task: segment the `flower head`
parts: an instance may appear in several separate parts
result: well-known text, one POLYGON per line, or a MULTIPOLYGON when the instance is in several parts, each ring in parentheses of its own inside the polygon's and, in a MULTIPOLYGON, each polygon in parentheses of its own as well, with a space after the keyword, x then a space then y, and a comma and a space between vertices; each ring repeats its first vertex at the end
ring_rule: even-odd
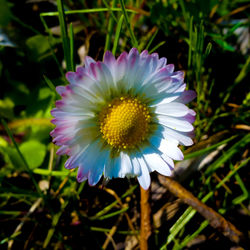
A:
POLYGON ((103 63, 86 56, 85 67, 78 67, 76 72, 68 72, 66 76, 70 84, 66 86, 59 86, 55 89, 63 98, 56 102, 56 108, 50 111, 55 118, 51 121, 57 126, 51 133, 54 143, 61 146, 57 152, 58 155, 67 154, 69 157, 65 164, 66 168, 70 169, 78 167, 77 181, 81 182, 87 179, 90 185, 95 185, 104 173, 105 178, 136 176, 141 186, 146 190, 150 184, 150 172, 156 171, 163 175, 170 176, 174 166, 173 160, 183 160, 183 155, 178 146, 179 144, 187 146, 192 144, 193 124, 195 117, 195 112, 184 105, 196 96, 195 91, 185 90, 184 75, 181 71, 174 72, 174 66, 167 63, 166 58, 159 58, 157 53, 151 54, 144 50, 140 55, 137 49, 133 48, 129 53, 124 52, 116 59, 109 50, 105 53, 103 63))

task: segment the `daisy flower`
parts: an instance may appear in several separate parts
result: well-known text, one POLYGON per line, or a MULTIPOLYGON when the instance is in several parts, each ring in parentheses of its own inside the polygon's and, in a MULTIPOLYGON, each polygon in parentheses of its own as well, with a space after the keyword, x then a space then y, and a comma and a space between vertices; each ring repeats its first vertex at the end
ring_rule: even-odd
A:
POLYGON ((155 171, 166 176, 170 176, 174 166, 173 160, 183 160, 183 155, 178 146, 179 144, 187 146, 192 145, 193 123, 195 119, 195 112, 184 105, 196 96, 195 91, 185 90, 184 75, 181 71, 174 72, 174 65, 168 64, 166 58, 159 58, 158 53, 148 54, 147 50, 139 54, 138 49, 132 48, 129 53, 124 52, 116 59, 109 50, 105 53, 103 62, 93 60, 90 56, 85 58, 85 67, 78 67, 76 72, 68 72, 66 76, 70 84, 66 86, 59 86, 55 89, 62 96, 61 100, 56 101, 56 107, 51 112, 54 118, 51 122, 57 126, 51 133, 54 143, 60 147, 56 154, 62 155, 66 153, 69 157, 65 164, 66 169, 72 169, 78 167, 77 180, 81 182, 88 179, 90 185, 96 185, 101 177, 109 179, 117 177, 136 176, 142 188, 147 189, 150 184, 150 172, 155 171))

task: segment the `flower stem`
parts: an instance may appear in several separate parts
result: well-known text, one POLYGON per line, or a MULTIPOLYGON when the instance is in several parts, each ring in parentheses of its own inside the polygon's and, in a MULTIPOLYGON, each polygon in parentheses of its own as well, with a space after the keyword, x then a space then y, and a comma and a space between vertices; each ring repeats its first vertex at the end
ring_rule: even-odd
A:
POLYGON ((145 190, 141 187, 140 186, 141 200, 140 204, 141 208, 141 221, 140 228, 141 226, 140 233, 140 249, 143 250, 147 250, 148 248, 148 239, 151 234, 151 211, 149 202, 150 190, 151 189, 145 190))

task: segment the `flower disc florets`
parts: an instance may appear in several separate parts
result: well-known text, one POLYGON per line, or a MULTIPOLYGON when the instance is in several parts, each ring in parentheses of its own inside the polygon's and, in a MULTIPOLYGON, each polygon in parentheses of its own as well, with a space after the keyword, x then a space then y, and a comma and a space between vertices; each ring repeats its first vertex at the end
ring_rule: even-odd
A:
POLYGON ((134 148, 144 141, 148 134, 149 130, 149 125, 151 116, 148 109, 146 105, 140 102, 137 98, 125 97, 121 97, 113 101, 101 112, 100 117, 100 130, 102 134, 104 139, 113 147, 120 149, 127 149, 134 148))
POLYGON ((192 144, 193 128, 192 124, 195 119, 195 112, 185 105, 196 96, 195 91, 185 90, 184 75, 181 71, 174 72, 174 66, 167 63, 166 58, 159 58, 156 53, 150 55, 146 50, 139 54, 138 50, 134 48, 128 53, 124 52, 116 59, 109 50, 105 53, 103 62, 97 62, 86 56, 84 67, 78 67, 76 72, 68 72, 66 76, 70 84, 66 86, 59 86, 55 89, 63 98, 56 102, 56 108, 50 111, 55 118, 51 121, 57 126, 50 134, 54 137, 53 142, 60 147, 56 154, 67 154, 69 157, 65 164, 66 168, 70 169, 78 167, 77 181, 81 182, 87 179, 90 185, 95 185, 103 175, 107 178, 131 176, 136 176, 141 186, 146 190, 150 184, 150 172, 155 171, 167 176, 171 175, 174 165, 173 160, 183 160, 183 155, 178 145, 188 146, 192 144))

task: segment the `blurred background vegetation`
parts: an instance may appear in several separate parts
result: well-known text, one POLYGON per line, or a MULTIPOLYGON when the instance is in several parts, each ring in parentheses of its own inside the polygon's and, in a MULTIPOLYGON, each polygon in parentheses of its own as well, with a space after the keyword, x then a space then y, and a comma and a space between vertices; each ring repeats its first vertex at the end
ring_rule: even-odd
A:
POLYGON ((135 179, 113 179, 103 187, 101 183, 95 187, 89 187, 87 183, 76 183, 76 171, 70 172, 64 169, 65 157, 60 157, 55 154, 56 148, 51 142, 50 132, 52 128, 50 111, 59 97, 55 91, 55 86, 67 84, 64 74, 68 70, 74 70, 76 65, 83 65, 86 54, 100 61, 105 50, 111 50, 117 55, 137 44, 139 49, 158 52, 161 57, 167 57, 169 63, 175 64, 175 70, 184 70, 188 88, 197 90, 197 98, 191 105, 197 112, 195 145, 185 150, 185 161, 176 163, 174 178, 198 198, 220 213, 243 233, 244 238, 238 242, 232 241, 214 228, 200 215, 193 209, 171 194, 165 184, 165 178, 153 173, 152 178, 150 206, 153 227, 148 249, 248 249, 250 234, 249 174, 250 114, 249 71, 250 67, 249 46, 249 0, 133 0, 121 1, 95 0, 91 1, 79 0, 66 0, 62 2, 58 0, 0 0, 0 150, 0 249, 138 249, 138 241, 140 226, 140 197, 138 184, 135 179), (125 13, 121 7, 122 2, 126 7, 125 13), (59 11, 64 8, 65 16, 59 11))

